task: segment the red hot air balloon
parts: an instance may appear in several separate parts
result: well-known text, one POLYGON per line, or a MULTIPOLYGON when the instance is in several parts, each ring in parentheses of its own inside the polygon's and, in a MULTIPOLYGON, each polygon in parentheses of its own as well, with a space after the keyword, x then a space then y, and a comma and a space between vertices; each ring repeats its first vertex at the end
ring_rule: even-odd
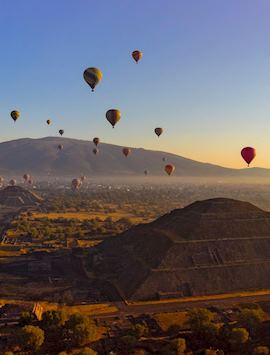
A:
POLYGON ((131 149, 127 148, 123 148, 122 153, 123 151, 123 153, 126 157, 131 153, 131 149))
POLYGON ((248 165, 248 167, 251 162, 252 162, 256 155, 256 150, 254 148, 250 147, 246 147, 241 150, 241 155, 244 160, 245 160, 248 165))
POLYGON ((140 61, 143 55, 141 51, 137 50, 136 50, 132 52, 132 56, 133 58, 136 62, 137 64, 139 61, 139 59, 140 61))
POLYGON ((165 169, 166 173, 170 176, 174 171, 175 170, 175 166, 171 164, 167 164, 164 169, 165 169))

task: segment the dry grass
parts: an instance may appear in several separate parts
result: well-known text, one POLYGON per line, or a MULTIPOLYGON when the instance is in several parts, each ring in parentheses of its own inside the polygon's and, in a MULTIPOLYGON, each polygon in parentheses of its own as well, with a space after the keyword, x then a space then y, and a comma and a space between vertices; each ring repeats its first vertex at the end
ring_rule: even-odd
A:
MULTIPOLYGON (((103 303, 101 304, 92 304, 80 305, 72 306, 60 305, 56 303, 46 302, 42 302, 36 301, 37 302, 43 307, 44 311, 51 310, 63 310, 69 314, 76 313, 78 312, 87 315, 92 315, 90 316, 102 314, 113 313, 118 311, 117 307, 116 307, 112 305, 103 303)), ((0 299, 0 305, 9 304, 34 305, 35 301, 24 301, 11 299, 0 299)))
POLYGON ((183 329, 184 327, 185 329, 185 323, 187 320, 187 312, 174 312, 172 313, 159 313, 154 315, 153 317, 156 321, 162 330, 165 332, 172 326, 178 326, 183 329))

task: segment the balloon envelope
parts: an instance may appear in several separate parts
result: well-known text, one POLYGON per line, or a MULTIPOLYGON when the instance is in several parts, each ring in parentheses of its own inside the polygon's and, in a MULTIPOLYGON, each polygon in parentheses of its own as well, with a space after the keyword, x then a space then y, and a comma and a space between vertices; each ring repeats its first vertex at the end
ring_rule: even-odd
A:
POLYGON ((139 59, 140 61, 143 55, 142 52, 138 50, 134 50, 132 53, 132 55, 133 59, 137 62, 135 63, 138 63, 139 59))
POLYGON ((175 166, 171 164, 167 164, 165 167, 165 169, 166 173, 170 176, 174 171, 175 170, 175 166))
POLYGON ((99 152, 100 151, 96 148, 93 149, 93 154, 97 155, 99 152))
POLYGON ((9 182, 9 183, 11 186, 15 186, 16 184, 16 180, 15 179, 11 179, 9 182))
POLYGON ((83 76, 87 84, 91 87, 91 88, 93 92, 96 86, 102 79, 103 75, 100 69, 92 67, 85 69, 83 76))
POLYGON ((20 116, 20 112, 15 110, 13 110, 10 114, 12 118, 14 121, 15 123, 16 121, 20 116))
POLYGON ((93 142, 96 146, 100 143, 100 139, 98 137, 94 137, 96 138, 93 138, 93 142))
POLYGON ((250 147, 246 147, 241 150, 241 155, 244 160, 245 160, 248 165, 248 167, 251 162, 252 162, 256 155, 256 150, 254 148, 250 147))
POLYGON ((154 130, 156 135, 159 137, 163 132, 163 128, 159 127, 156 127, 158 128, 154 128, 156 129, 154 130))
POLYGON ((121 112, 117 109, 111 109, 106 112, 106 119, 109 121, 113 128, 120 119, 121 117, 121 112))
POLYGON ((123 148, 122 150, 123 154, 127 157, 131 152, 131 149, 127 148, 123 148))
POLYGON ((81 179, 75 178, 77 179, 73 179, 71 185, 73 190, 79 189, 79 188, 81 185, 82 184, 81 179))
POLYGON ((49 126, 51 124, 51 120, 48 119, 46 122, 49 126))
POLYGON ((60 128, 59 133, 61 136, 64 134, 64 130, 62 129, 61 130, 60 128))

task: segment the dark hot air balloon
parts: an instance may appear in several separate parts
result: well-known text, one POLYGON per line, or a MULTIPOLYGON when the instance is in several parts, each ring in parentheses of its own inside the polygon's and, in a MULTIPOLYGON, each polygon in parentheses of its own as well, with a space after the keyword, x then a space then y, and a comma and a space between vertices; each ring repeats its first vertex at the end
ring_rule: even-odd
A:
POLYGON ((12 118, 14 121, 15 123, 17 120, 20 116, 20 112, 16 110, 13 110, 10 114, 12 118))
POLYGON ((251 162, 252 162, 256 155, 256 150, 254 148, 250 147, 246 147, 241 150, 241 155, 244 160, 245 160, 248 165, 248 167, 251 162))
POLYGON ((142 52, 138 50, 135 50, 132 52, 132 56, 133 58, 136 62, 137 63, 140 61, 143 55, 143 54, 142 52))
POLYGON ((102 79, 103 75, 101 71, 97 68, 92 67, 85 70, 83 75, 84 77, 84 79, 91 88, 93 92, 96 86, 102 79))
POLYGON ((62 148, 64 148, 62 144, 59 144, 57 147, 57 149, 60 151, 64 149, 62 148))
POLYGON ((121 117, 121 112, 117 109, 111 109, 106 112, 106 119, 109 121, 113 128, 120 119, 121 117))
POLYGON ((93 142, 97 147, 100 142, 100 139, 98 137, 94 137, 96 138, 93 138, 93 142))
POLYGON ((131 149, 127 148, 123 148, 122 150, 123 154, 127 157, 131 152, 131 149))
POLYGON ((64 130, 62 129, 61 130, 60 128, 59 133, 61 136, 64 134, 64 130))
POLYGON ((93 154, 97 155, 99 152, 100 151, 96 148, 95 148, 92 150, 93 154))
POLYGON ((51 120, 49 119, 46 121, 47 125, 50 125, 51 124, 51 120))
POLYGON ((163 133, 163 128, 158 127, 157 129, 156 127, 154 131, 155 133, 158 137, 163 133))

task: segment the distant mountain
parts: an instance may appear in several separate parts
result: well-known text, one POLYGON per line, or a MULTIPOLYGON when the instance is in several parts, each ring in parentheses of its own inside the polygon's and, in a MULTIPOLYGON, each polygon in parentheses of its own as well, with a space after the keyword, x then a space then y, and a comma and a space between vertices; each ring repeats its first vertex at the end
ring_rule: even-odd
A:
POLYGON ((252 168, 239 170, 226 168, 206 163, 202 163, 173 154, 164 152, 147 150, 140 148, 132 148, 132 153, 126 158, 122 153, 122 147, 116 145, 101 143, 99 146, 99 154, 95 156, 92 152, 94 144, 88 141, 58 137, 47 137, 39 139, 32 139, 26 138, 0 143, 0 173, 3 175, 20 174, 28 172, 37 176, 44 176, 49 173, 56 176, 75 176, 82 174, 93 176, 143 176, 144 170, 148 170, 150 175, 164 175, 164 164, 171 163, 176 166, 175 176, 190 176, 199 177, 203 176, 207 177, 216 176, 270 176, 270 170, 266 169, 252 168), (60 152, 57 147, 60 143, 65 147, 60 152), (166 162, 163 162, 162 158, 166 158, 166 162))
POLYGON ((134 227, 120 235, 109 238, 100 244, 93 250, 92 261, 92 269, 97 277, 106 279, 117 287, 126 299, 139 299, 139 300, 225 293, 229 292, 266 289, 270 287, 269 273, 270 269, 270 213, 262 210, 249 203, 225 198, 218 198, 196 202, 182 209, 177 209, 150 223, 134 227))

